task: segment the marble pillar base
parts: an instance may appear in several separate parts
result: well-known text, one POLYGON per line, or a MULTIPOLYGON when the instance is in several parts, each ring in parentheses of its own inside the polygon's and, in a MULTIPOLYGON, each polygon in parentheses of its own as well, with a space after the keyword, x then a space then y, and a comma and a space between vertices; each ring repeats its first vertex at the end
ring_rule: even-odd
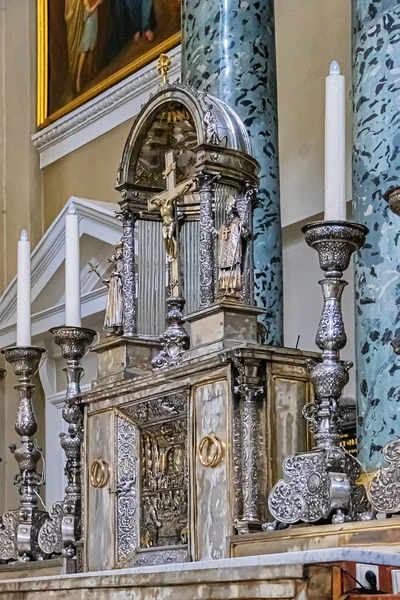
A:
POLYGON ((190 350, 186 353, 185 358, 190 359, 225 349, 229 349, 246 344, 258 344, 258 327, 257 318, 263 311, 256 307, 227 300, 223 300, 214 303, 210 306, 185 316, 186 322, 190 324, 190 350))
POLYGON ((90 350, 98 355, 98 376, 91 386, 94 388, 144 375, 152 370, 151 365, 151 361, 160 349, 161 346, 158 338, 149 336, 121 337, 114 336, 108 337, 90 350))

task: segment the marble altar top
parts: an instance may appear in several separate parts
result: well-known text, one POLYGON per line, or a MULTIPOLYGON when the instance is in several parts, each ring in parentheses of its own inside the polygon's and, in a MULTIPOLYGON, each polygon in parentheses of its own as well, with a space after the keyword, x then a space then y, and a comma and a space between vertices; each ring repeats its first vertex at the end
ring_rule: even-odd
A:
POLYGON ((339 548, 322 549, 245 557, 232 558, 204 561, 131 568, 105 571, 88 572, 71 575, 38 577, 8 580, 4 582, 0 580, 0 584, 11 583, 20 581, 25 583, 37 581, 47 581, 65 579, 72 579, 99 577, 131 575, 172 572, 199 572, 209 570, 236 569, 240 567, 265 567, 327 563, 347 562, 373 564, 400 567, 400 554, 377 550, 368 550, 356 547, 350 548, 337 547, 339 548))

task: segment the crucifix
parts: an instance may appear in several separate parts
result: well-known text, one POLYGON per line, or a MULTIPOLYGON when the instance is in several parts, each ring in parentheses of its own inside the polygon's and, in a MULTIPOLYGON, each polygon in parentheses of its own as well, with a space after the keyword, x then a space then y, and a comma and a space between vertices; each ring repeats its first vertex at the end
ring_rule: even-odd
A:
POLYGON ((223 239, 226 240, 230 239, 229 238, 230 232, 231 234, 231 229, 228 227, 224 226, 222 230, 223 239))
POLYGON ((149 200, 149 211, 153 210, 154 205, 158 207, 162 220, 162 232, 169 265, 169 295, 174 296, 179 296, 179 268, 178 264, 179 242, 177 215, 176 205, 178 200, 188 192, 192 185, 192 182, 176 183, 176 163, 173 150, 171 150, 165 153, 165 170, 163 174, 166 181, 166 190, 149 200))

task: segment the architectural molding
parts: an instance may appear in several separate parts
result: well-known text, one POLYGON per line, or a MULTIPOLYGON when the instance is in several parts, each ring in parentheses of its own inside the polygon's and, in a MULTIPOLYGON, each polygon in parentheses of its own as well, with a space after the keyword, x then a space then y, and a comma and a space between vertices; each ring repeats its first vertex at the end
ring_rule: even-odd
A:
MULTIPOLYGON (((160 80, 156 67, 157 60, 153 62, 69 114, 34 134, 32 140, 40 154, 40 167, 43 168, 47 166, 100 136, 124 122, 133 118, 148 99, 149 95, 157 90, 160 80)), ((172 65, 169 75, 171 81, 180 77, 181 45, 168 52, 172 65)))
MULTIPOLYGON (((88 256, 92 256, 90 248, 91 243, 89 238, 97 239, 106 244, 99 254, 97 241, 96 261, 103 265, 102 270, 106 270, 108 250, 121 237, 122 231, 121 225, 114 215, 118 205, 72 197, 64 207, 31 254, 32 276, 32 336, 36 337, 46 333, 50 328, 63 324, 65 310, 63 280, 61 284, 57 284, 55 274, 63 265, 65 258, 65 215, 70 201, 74 201, 79 219, 79 226, 82 249, 88 256), (46 293, 46 305, 40 304, 40 309, 35 309, 35 302, 42 293, 46 293)), ((0 298, 0 347, 15 344, 16 332, 17 279, 16 275, 0 298)), ((94 273, 89 274, 86 259, 81 266, 82 298, 82 318, 89 317, 105 309, 107 290, 105 286, 99 286, 98 278, 94 273)))

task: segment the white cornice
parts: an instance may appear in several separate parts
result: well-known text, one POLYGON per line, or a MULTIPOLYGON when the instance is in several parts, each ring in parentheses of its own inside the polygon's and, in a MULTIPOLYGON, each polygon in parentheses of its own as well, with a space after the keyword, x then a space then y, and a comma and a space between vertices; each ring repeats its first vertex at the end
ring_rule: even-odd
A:
MULTIPOLYGON (((31 254, 32 276, 32 303, 39 295, 65 260, 65 221, 64 217, 70 200, 74 202, 79 218, 80 228, 80 236, 86 235, 100 240, 105 243, 104 251, 96 258, 101 261, 107 254, 107 249, 120 238, 122 231, 121 222, 113 216, 119 205, 72 197, 64 207, 31 254)), ((0 298, 0 348, 15 341, 16 302, 16 276, 0 298)), ((104 287, 90 290, 90 278, 93 283, 93 288, 97 283, 97 277, 87 275, 87 266, 81 271, 81 279, 84 285, 82 296, 82 316, 85 317, 104 310, 108 290, 104 287)), ((51 327, 61 325, 64 318, 64 303, 58 302, 32 316, 32 335, 38 335, 51 327)))
MULTIPOLYGON (((86 144, 126 121, 133 118, 139 111, 142 104, 148 100, 150 93, 155 92, 160 82, 160 78, 156 69, 156 60, 150 64, 72 112, 32 136, 33 142, 40 154, 40 166, 43 168, 80 147, 86 144)), ((179 46, 171 50, 168 54, 172 62, 172 67, 169 74, 170 81, 180 78, 181 47, 179 46)))

